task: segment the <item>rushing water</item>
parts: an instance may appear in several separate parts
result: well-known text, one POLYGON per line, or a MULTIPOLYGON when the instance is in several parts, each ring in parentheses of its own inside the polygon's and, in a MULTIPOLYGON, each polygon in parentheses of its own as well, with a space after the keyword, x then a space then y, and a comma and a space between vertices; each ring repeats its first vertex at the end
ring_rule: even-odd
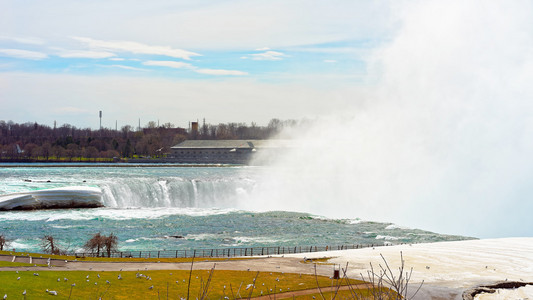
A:
POLYGON ((363 221, 365 216, 355 216, 351 219, 332 219, 301 212, 271 211, 258 211, 257 207, 265 207, 265 203, 254 203, 260 199, 255 197, 261 168, 247 167, 137 167, 120 168, 111 166, 89 167, 29 167, 0 168, 0 194, 69 186, 88 186, 99 187, 103 192, 104 208, 0 212, 0 231, 13 241, 10 248, 33 251, 39 250, 40 238, 46 234, 54 236, 70 250, 79 251, 86 240, 97 231, 105 234, 114 233, 118 236, 120 250, 158 250, 266 246, 291 246, 398 243, 426 242, 461 239, 465 237, 444 235, 416 229, 403 228, 394 224, 363 221))

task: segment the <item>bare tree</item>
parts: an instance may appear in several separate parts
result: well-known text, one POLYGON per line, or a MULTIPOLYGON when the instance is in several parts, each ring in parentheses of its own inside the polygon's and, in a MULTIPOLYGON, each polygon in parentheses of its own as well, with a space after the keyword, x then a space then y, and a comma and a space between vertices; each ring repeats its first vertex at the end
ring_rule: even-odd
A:
POLYGON ((116 251, 118 247, 118 237, 112 233, 108 236, 103 236, 104 241, 103 244, 104 247, 108 257, 112 256, 111 255, 111 252, 116 251))
POLYGON ((94 255, 94 253, 97 257, 100 256, 100 252, 103 250, 104 246, 104 242, 105 236, 101 235, 100 231, 92 236, 92 238, 87 241, 84 246, 85 249, 90 252, 94 255))
POLYGON ((112 233, 108 236, 103 235, 99 232, 95 234, 85 243, 84 248, 88 251, 93 255, 98 256, 107 254, 108 257, 110 257, 112 252, 117 250, 118 242, 118 237, 112 233))
POLYGON ((42 248, 45 253, 49 253, 55 255, 61 255, 65 254, 65 251, 61 249, 60 248, 52 235, 46 235, 42 238, 41 242, 41 246, 42 248))
POLYGON ((3 251, 5 247, 7 247, 8 242, 9 242, 6 238, 4 234, 0 234, 0 251, 3 251))

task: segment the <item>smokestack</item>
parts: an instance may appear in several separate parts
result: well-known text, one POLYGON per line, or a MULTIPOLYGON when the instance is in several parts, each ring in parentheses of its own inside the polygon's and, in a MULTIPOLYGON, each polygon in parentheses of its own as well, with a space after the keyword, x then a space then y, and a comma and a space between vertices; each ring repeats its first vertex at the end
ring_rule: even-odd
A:
POLYGON ((99 111, 100 125, 100 129, 102 129, 102 123, 101 125, 102 115, 102 111, 99 111))

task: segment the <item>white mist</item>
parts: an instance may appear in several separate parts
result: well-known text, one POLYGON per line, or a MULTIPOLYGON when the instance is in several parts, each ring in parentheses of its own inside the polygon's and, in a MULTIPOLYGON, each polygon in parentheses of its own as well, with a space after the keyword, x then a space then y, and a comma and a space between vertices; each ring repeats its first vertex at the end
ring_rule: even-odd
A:
POLYGON ((267 170, 255 195, 254 206, 269 209, 295 210, 328 216, 392 222, 402 225, 446 233, 469 235, 480 237, 533 236, 533 49, 533 4, 529 1, 508 2, 490 1, 418 1, 397 7, 399 28, 393 39, 369 58, 369 78, 380 78, 369 83, 372 96, 353 95, 354 107, 335 116, 325 116, 300 133, 295 143, 299 146, 277 159, 267 170))

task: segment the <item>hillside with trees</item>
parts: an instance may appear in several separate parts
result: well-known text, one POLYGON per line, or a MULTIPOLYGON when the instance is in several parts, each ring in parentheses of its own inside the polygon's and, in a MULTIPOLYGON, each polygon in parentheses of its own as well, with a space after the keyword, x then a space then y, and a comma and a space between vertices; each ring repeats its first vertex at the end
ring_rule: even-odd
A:
POLYGON ((293 120, 283 121, 276 119, 272 119, 267 126, 257 126, 254 122, 250 125, 243 123, 226 123, 215 125, 203 123, 197 130, 186 129, 177 127, 170 123, 166 123, 161 126, 152 121, 148 123, 142 128, 134 128, 128 124, 117 130, 106 128, 95 130, 88 128, 78 128, 69 124, 53 127, 31 122, 19 124, 12 121, 0 120, 0 161, 114 161, 141 157, 148 158, 164 157, 171 147, 187 139, 205 139, 220 140, 243 139, 267 139, 276 135, 285 127, 297 126, 298 122, 293 120))

